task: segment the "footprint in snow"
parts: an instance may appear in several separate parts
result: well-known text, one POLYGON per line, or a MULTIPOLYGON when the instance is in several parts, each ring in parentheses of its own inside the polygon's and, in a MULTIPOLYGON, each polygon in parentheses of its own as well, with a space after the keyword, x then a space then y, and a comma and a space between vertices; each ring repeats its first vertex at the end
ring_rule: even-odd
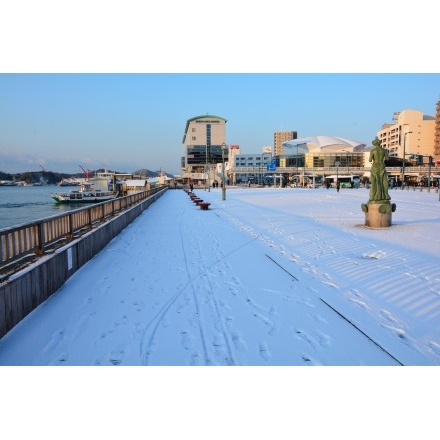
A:
POLYGON ((389 321, 393 323, 399 323, 399 322, 389 311, 385 310, 381 310, 380 313, 381 315, 389 321))
POLYGON ((191 340, 190 333, 186 331, 181 331, 180 334, 181 345, 185 348, 183 349, 189 350, 191 346, 191 340))
POLYGON ((270 357, 270 353, 267 344, 264 342, 260 342, 259 345, 259 349, 260 355, 265 361, 269 361, 270 357))
POLYGON ((363 258, 370 259, 379 259, 385 257, 386 255, 384 251, 376 251, 374 252, 368 252, 363 254, 363 258))
POLYGON ((123 350, 116 350, 111 353, 110 358, 109 360, 112 365, 120 365, 122 362, 123 354, 124 354, 123 350))

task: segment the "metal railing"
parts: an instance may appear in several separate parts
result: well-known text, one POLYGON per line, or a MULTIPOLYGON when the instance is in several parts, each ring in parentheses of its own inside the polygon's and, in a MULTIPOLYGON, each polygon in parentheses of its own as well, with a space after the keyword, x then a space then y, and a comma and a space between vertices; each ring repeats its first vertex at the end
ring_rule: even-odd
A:
MULTIPOLYGON (((289 167, 277 167, 275 171, 269 171, 265 168, 253 167, 233 167, 228 170, 230 174, 235 173, 274 174, 279 174, 286 173, 293 174, 306 172, 307 173, 332 173, 336 174, 336 171, 343 172, 348 169, 349 174, 357 174, 363 172, 367 172, 371 170, 371 167, 354 167, 343 165, 345 166, 333 167, 295 167, 297 166, 289 167)), ((430 170, 428 166, 423 165, 421 166, 409 166, 405 167, 406 172, 411 173, 418 173, 424 175, 428 175, 430 170)), ((387 173, 401 173, 401 167, 386 167, 387 173)), ((438 174, 437 168, 432 167, 431 172, 438 174)))
POLYGON ((82 231, 90 229, 96 224, 103 222, 107 219, 137 204, 167 187, 160 186, 145 191, 70 211, 66 213, 46 218, 15 227, 7 228, 0 230, 0 268, 31 254, 43 255, 47 247, 61 240, 70 240, 82 231))

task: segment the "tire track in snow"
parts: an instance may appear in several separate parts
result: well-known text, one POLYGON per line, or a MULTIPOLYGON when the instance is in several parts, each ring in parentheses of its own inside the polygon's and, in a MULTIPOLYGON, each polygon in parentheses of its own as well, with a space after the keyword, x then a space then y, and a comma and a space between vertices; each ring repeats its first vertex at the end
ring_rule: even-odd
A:
MULTIPOLYGON (((164 304, 146 326, 143 332, 143 336, 141 339, 141 356, 143 361, 143 365, 148 365, 151 352, 158 329, 161 323, 172 306, 189 286, 193 283, 194 279, 199 277, 201 275, 198 274, 194 277, 190 275, 184 286, 169 299, 164 304), (148 330, 152 326, 151 332, 148 338, 147 337, 148 330)), ((179 222, 180 235, 181 239, 181 245, 183 250, 185 267, 188 274, 191 274, 188 257, 184 244, 187 237, 185 239, 182 231, 182 222, 179 222)), ((208 362, 208 358, 205 338, 200 321, 199 323, 199 328, 200 330, 205 362, 208 362)), ((200 319, 199 305, 196 297, 194 298, 195 302, 196 312, 200 319)), ((185 214, 185 210, 182 214, 182 218, 185 214)))
MULTIPOLYGON (((190 287, 194 302, 197 324, 203 349, 203 356, 205 365, 211 365, 212 361, 209 354, 206 332, 203 327, 203 314, 199 296, 194 282, 204 276, 207 276, 208 289, 211 293, 214 291, 209 274, 209 269, 224 259, 228 255, 223 255, 208 265, 204 263, 205 259, 202 250, 202 245, 199 241, 196 234, 193 241, 188 239, 189 230, 183 232, 182 225, 186 223, 182 220, 179 225, 182 250, 183 250, 185 270, 188 275, 188 279, 184 286, 170 298, 166 302, 157 312, 144 328, 141 340, 141 356, 144 365, 148 365, 157 332, 166 315, 182 294, 190 287), (192 269, 190 262, 194 260, 189 253, 185 243, 190 243, 194 244, 194 241, 197 247, 197 256, 196 261, 202 263, 198 264, 196 273, 191 273, 192 269)), ((220 323, 221 330, 227 349, 227 356, 226 360, 227 364, 232 365, 236 364, 228 335, 224 325, 224 320, 216 297, 213 294, 209 299, 215 312, 217 322, 220 323)), ((180 338, 182 345, 185 349, 189 349, 191 339, 188 331, 184 330, 180 332, 180 338)), ((191 364, 196 363, 197 354, 192 354, 191 364)), ((213 347, 219 348, 218 339, 213 340, 213 347)))
MULTIPOLYGON (((223 340, 226 346, 226 354, 225 361, 227 365, 237 365, 230 340, 230 335, 225 327, 223 314, 221 312, 218 299, 215 293, 216 290, 214 286, 210 275, 210 271, 213 266, 217 266, 220 261, 224 260, 225 257, 223 253, 221 257, 209 265, 205 264, 206 259, 204 258, 203 245, 196 235, 195 240, 196 250, 193 246, 193 253, 197 256, 197 260, 199 264, 199 272, 196 278, 206 277, 206 287, 205 291, 210 307, 213 311, 215 316, 214 321, 214 328, 218 322, 218 329, 219 335, 214 337, 212 344, 220 354, 223 340)), ((206 337, 202 327, 203 316, 199 298, 200 292, 198 292, 193 282, 191 282, 192 293, 196 306, 199 319, 200 332, 205 352, 205 360, 207 364, 212 364, 212 361, 208 355, 208 345, 206 341, 206 337)), ((218 239, 208 230, 209 234, 213 237, 213 247, 218 250, 220 246, 218 239)), ((182 245, 185 257, 185 263, 188 269, 188 254, 185 248, 182 233, 182 245)))

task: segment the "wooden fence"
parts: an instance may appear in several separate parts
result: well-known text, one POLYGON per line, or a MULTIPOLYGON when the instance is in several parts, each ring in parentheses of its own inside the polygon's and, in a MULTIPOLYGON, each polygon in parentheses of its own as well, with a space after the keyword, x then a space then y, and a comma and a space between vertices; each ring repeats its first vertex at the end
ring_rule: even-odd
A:
POLYGON ((167 187, 163 186, 140 193, 49 218, 16 228, 2 230, 2 259, 5 255, 9 260, 18 258, 29 253, 44 252, 45 247, 57 240, 62 240, 62 244, 53 251, 46 253, 44 258, 38 257, 36 262, 0 280, 0 339, 26 316, 54 293, 82 266, 93 257, 146 209, 167 191, 167 187), (85 233, 78 233, 83 229, 85 233))
POLYGON ((61 240, 69 240, 74 238, 75 234, 88 229, 92 228, 94 224, 101 222, 142 201, 164 188, 162 187, 157 187, 149 190, 78 209, 62 214, 32 222, 16 227, 4 229, 0 231, 0 268, 31 254, 43 255, 47 247, 61 240))

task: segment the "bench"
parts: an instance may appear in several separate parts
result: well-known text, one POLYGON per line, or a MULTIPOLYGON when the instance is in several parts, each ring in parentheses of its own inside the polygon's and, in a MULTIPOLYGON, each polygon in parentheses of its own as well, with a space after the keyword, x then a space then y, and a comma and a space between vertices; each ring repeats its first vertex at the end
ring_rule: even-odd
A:
POLYGON ((200 202, 199 205, 202 211, 203 210, 208 210, 208 208, 210 205, 210 203, 204 202, 200 202))

